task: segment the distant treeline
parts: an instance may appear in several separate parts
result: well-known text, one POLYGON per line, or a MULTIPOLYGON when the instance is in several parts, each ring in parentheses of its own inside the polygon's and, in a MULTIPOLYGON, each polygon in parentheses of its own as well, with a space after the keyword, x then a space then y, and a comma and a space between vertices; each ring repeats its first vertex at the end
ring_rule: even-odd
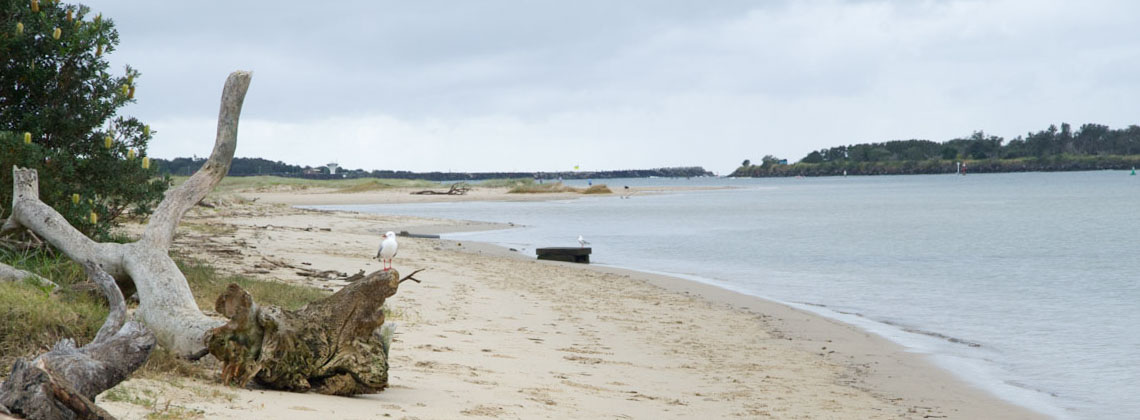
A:
MULTIPOLYGON (((434 181, 456 181, 461 180, 472 181, 505 178, 572 179, 642 178, 647 177, 687 177, 714 176, 702 167, 684 167, 629 170, 599 171, 533 172, 420 172, 381 170, 366 171, 361 169, 339 169, 332 175, 327 167, 298 166, 259 158, 239 158, 233 159, 228 176, 252 176, 265 175, 317 179, 373 178, 418 179, 434 181)), ((206 158, 176 158, 171 160, 151 159, 161 173, 186 176, 195 173, 205 162, 206 158)))
POLYGON ((770 155, 763 158, 758 166, 747 160, 730 176, 814 176, 837 175, 924 174, 952 173, 958 170, 957 162, 965 162, 969 172, 1071 171, 1079 170, 1128 169, 1140 165, 1140 126, 1132 125, 1124 129, 1111 129, 1106 125, 1084 124, 1075 132, 1068 123, 1063 123, 1059 129, 1053 124, 1048 129, 1018 137, 1006 142, 1004 138, 978 131, 968 138, 961 138, 940 142, 925 140, 902 140, 833 147, 812 152, 794 164, 782 164, 780 159, 770 155))

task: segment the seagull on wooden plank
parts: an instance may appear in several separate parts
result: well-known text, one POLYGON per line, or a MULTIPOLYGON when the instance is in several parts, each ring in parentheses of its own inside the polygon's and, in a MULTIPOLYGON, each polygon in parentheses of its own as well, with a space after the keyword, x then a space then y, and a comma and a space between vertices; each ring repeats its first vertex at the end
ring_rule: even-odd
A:
POLYGON ((395 232, 389 231, 384 235, 384 239, 381 244, 376 257, 378 259, 382 262, 383 271, 391 270, 392 259, 396 256, 398 247, 395 232))
POLYGON ((590 242, 586 241, 583 237, 582 235, 579 235, 577 239, 580 245, 580 247, 584 248, 585 246, 590 244, 590 242))

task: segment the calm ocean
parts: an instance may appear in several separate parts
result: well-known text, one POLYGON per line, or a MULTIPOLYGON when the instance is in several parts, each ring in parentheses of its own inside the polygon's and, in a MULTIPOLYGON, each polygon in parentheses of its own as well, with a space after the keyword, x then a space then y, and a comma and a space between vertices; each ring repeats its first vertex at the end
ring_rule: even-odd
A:
POLYGON ((532 255, 536 246, 575 246, 579 233, 592 243, 594 263, 680 275, 741 292, 783 302, 848 322, 884 336, 918 352, 931 354, 934 361, 1003 398, 1063 418, 1140 418, 1140 177, 1117 171, 1098 172, 810 178, 806 179, 655 179, 605 180, 616 192, 624 185, 725 185, 736 189, 691 191, 620 199, 617 195, 548 202, 483 202, 321 207, 370 212, 524 224, 522 228, 444 236, 502 244, 532 255))

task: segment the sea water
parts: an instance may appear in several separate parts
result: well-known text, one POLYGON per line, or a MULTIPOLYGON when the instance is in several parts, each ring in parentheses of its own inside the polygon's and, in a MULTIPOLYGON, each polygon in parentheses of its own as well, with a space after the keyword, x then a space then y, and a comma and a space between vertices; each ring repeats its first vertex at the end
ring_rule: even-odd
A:
POLYGON ((535 247, 576 246, 579 234, 591 243, 593 263, 675 274, 785 303, 849 322, 923 353, 966 380, 1001 397, 1060 418, 1140 418, 1140 179, 1119 171, 1094 172, 759 179, 691 179, 605 180, 615 195, 556 201, 520 202, 472 202, 322 207, 357 211, 513 223, 519 228, 444 236, 497 243, 534 255, 535 247), (625 185, 729 186, 735 188, 621 196, 625 185))

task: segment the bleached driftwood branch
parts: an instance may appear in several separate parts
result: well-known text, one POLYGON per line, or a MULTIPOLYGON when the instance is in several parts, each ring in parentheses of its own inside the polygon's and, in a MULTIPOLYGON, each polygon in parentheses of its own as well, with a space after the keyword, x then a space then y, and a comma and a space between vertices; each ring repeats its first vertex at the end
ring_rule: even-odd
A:
POLYGON ((95 242, 68 224, 60 214, 39 200, 36 170, 13 168, 13 213, 0 230, 7 231, 24 228, 31 230, 73 260, 95 262, 121 283, 134 283, 140 303, 136 314, 154 333, 164 347, 184 357, 199 357, 205 354, 206 331, 224 324, 222 320, 206 316, 198 307, 185 278, 167 253, 178 223, 186 212, 205 196, 227 174, 236 146, 238 123, 242 104, 251 79, 251 73, 239 71, 229 75, 223 91, 214 150, 204 166, 182 185, 169 191, 154 213, 140 241, 124 244, 95 242))
MULTIPOLYGON (((204 166, 179 187, 169 191, 154 213, 138 242, 123 244, 94 242, 69 225, 63 217, 39 200, 35 170, 14 168, 14 213, 0 230, 30 229, 74 260, 95 262, 119 281, 134 283, 140 303, 136 313, 165 348, 185 357, 200 357, 208 351, 223 362, 223 381, 242 385, 251 380, 278 389, 345 395, 375 392, 387 387, 387 354, 391 336, 380 331, 384 322, 383 301, 394 294, 403 280, 420 281, 411 276, 400 279, 397 270, 373 272, 332 295, 295 311, 257 305, 249 294, 234 284, 217 300, 216 311, 229 318, 229 322, 202 314, 185 279, 168 253, 177 225, 185 213, 205 197, 227 173, 235 151, 238 119, 251 74, 237 71, 228 78, 223 94, 215 148, 204 166)), ((90 392, 64 390, 67 395, 85 396, 90 392)), ((67 401, 84 401, 68 397, 67 401)))
POLYGON ((23 270, 17 269, 2 263, 0 263, 0 281, 30 281, 44 288, 54 289, 58 286, 53 282, 36 274, 23 270))

